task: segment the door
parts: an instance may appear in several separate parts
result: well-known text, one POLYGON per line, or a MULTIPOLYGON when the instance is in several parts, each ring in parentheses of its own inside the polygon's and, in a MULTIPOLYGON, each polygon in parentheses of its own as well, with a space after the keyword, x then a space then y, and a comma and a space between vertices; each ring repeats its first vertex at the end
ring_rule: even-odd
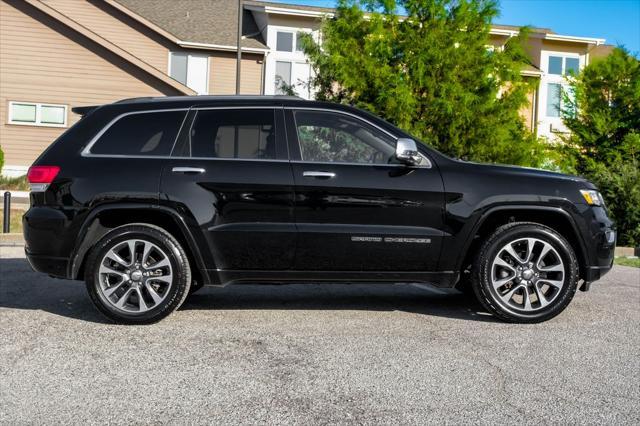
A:
POLYGON ((369 271, 434 271, 437 265, 442 235, 443 186, 438 170, 425 159, 425 167, 407 167, 395 161, 395 137, 373 123, 351 114, 335 111, 307 109, 286 109, 285 115, 291 154, 296 196, 295 212, 298 237, 294 269, 299 270, 369 271))
POLYGON ((161 204, 169 204, 185 217, 194 234, 201 239, 199 243, 207 269, 222 271, 265 270, 283 270, 291 267, 295 248, 295 227, 293 217, 293 179, 287 156, 286 142, 282 133, 283 125, 282 110, 278 108, 228 108, 193 109, 179 136, 170 159, 164 167, 161 185, 161 204))

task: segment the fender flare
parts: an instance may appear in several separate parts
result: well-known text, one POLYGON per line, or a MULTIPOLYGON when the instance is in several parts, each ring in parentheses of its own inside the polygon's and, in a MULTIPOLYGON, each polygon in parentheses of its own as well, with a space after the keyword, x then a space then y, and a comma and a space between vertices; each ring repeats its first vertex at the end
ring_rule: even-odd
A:
POLYGON ((106 211, 113 210, 148 210, 159 211, 168 216, 174 221, 187 243, 188 247, 194 258, 197 267, 201 272, 206 285, 212 281, 209 275, 200 251, 193 234, 182 218, 174 209, 156 204, 142 203, 114 203, 96 207, 92 209, 83 222, 77 236, 74 251, 72 252, 68 266, 67 276, 72 279, 79 279, 78 275, 81 267, 93 243, 103 236, 108 230, 91 239, 86 238, 90 231, 90 227, 94 224, 98 215, 106 211))
POLYGON ((456 262, 456 267, 458 271, 463 267, 463 263, 473 242, 473 238, 484 223, 491 215, 497 212, 507 210, 532 210, 550 212, 559 214, 565 218, 571 225, 574 235, 576 235, 579 246, 580 254, 579 258, 588 263, 588 253, 583 235, 580 231, 576 222, 572 215, 563 208, 554 206, 528 205, 524 205, 520 204, 516 205, 503 204, 493 206, 483 212, 472 228, 470 234, 470 238, 467 238, 458 258, 456 262))

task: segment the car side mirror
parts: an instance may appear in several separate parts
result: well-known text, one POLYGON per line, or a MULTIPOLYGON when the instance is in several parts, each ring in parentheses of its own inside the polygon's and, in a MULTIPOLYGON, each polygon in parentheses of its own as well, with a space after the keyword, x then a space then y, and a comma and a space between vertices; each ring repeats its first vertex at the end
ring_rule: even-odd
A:
POLYGON ((405 138, 398 138, 396 146, 396 159, 402 163, 411 166, 416 166, 422 164, 423 158, 419 153, 416 143, 413 139, 405 138))

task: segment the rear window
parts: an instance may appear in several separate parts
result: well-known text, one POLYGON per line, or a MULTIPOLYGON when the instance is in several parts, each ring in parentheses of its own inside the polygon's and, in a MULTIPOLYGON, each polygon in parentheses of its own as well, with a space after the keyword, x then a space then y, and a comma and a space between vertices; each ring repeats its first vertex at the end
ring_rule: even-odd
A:
POLYGON ((157 156, 168 156, 170 153, 187 111, 168 111, 162 112, 136 113, 122 117, 112 125, 106 131, 90 149, 91 154, 157 156))

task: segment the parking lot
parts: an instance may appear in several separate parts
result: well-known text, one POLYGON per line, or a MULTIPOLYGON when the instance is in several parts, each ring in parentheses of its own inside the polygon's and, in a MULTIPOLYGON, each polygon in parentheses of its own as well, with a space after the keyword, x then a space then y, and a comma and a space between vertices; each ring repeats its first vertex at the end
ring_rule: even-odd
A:
POLYGON ((45 423, 159 423, 192 424, 283 423, 306 424, 348 423, 371 424, 478 423, 538 423, 640 424, 640 269, 617 267, 588 293, 578 293, 566 312, 546 323, 535 325, 513 325, 496 322, 475 303, 456 292, 409 285, 341 285, 239 286, 222 289, 210 288, 192 296, 179 311, 153 326, 116 326, 105 321, 93 307, 82 283, 58 280, 31 272, 19 247, 0 247, 0 422, 4 424, 45 423))

